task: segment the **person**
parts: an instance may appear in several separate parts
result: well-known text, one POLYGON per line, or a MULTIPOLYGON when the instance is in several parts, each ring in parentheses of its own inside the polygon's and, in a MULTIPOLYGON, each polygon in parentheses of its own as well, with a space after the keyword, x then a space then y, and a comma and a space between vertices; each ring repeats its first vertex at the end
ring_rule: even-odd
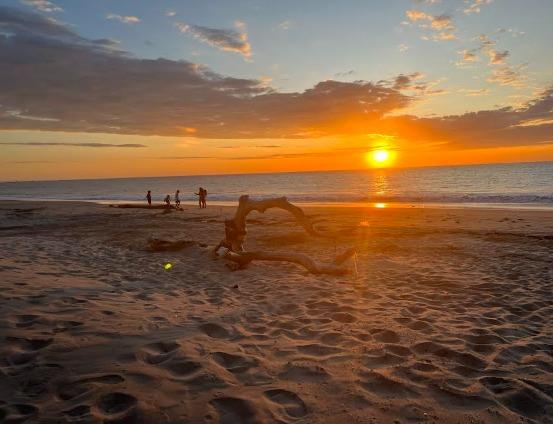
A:
POLYGON ((169 194, 168 193, 164 200, 165 204, 166 202, 167 207, 171 208, 169 207, 171 207, 170 201, 171 203, 171 199, 169 194))
POLYGON ((199 196, 198 201, 199 199, 199 206, 200 208, 204 208, 205 206, 205 197, 207 193, 207 191, 202 188, 204 187, 199 187, 198 193, 195 193, 195 195, 199 196))
POLYGON ((180 198, 179 196, 180 190, 177 190, 175 194, 175 204, 178 209, 180 206, 180 198))
POLYGON ((207 190, 205 189, 203 189, 203 195, 201 197, 203 209, 204 208, 208 207, 206 206, 207 190))
POLYGON ((152 191, 148 190, 146 197, 148 204, 148 206, 151 206, 152 200, 151 196, 151 192, 152 191))

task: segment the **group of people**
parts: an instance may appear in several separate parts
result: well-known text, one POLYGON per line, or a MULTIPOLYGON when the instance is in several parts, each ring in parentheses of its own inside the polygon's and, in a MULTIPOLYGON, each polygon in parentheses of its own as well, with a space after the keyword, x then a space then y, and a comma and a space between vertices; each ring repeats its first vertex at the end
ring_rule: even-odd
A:
MULTIPOLYGON (((202 187, 200 187, 197 193, 194 194, 198 196, 199 202, 199 208, 206 208, 207 206, 206 202, 207 194, 207 190, 202 187)), ((175 207, 180 209, 180 190, 177 190, 174 197, 175 207)), ((164 199, 164 202, 169 209, 171 206, 171 197, 168 193, 164 199)), ((148 190, 146 197, 149 206, 153 205, 152 204, 152 199, 151 190, 148 190)))

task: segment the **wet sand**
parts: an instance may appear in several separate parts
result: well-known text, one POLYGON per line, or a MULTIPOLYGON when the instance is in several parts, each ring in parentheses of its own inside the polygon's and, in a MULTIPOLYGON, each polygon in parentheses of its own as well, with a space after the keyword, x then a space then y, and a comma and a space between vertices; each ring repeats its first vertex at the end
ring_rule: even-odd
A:
POLYGON ((342 234, 336 241, 310 238, 284 212, 251 213, 247 246, 252 249, 305 252, 323 263, 350 246, 357 246, 358 256, 347 264, 354 272, 346 277, 315 276, 292 264, 255 262, 246 270, 233 272, 208 252, 223 236, 223 221, 235 208, 214 206, 202 211, 190 205, 179 211, 110 208, 106 205, 46 202, 0 202, 0 422, 57 423, 69 422, 218 423, 397 423, 424 422, 471 423, 553 423, 553 211, 403 208, 306 207, 319 229, 342 234), (147 238, 196 241, 180 252, 147 252, 147 238))

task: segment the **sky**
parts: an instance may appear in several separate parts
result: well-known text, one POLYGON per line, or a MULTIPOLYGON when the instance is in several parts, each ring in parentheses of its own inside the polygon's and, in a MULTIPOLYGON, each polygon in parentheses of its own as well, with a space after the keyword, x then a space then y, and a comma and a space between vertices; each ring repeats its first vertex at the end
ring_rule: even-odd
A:
POLYGON ((166 0, 0 0, 0 180, 26 180, 358 169, 374 165, 367 157, 376 150, 386 150, 394 160, 385 165, 401 167, 503 162, 553 160, 553 25, 553 2, 549 0, 222 0, 218 1, 166 0))

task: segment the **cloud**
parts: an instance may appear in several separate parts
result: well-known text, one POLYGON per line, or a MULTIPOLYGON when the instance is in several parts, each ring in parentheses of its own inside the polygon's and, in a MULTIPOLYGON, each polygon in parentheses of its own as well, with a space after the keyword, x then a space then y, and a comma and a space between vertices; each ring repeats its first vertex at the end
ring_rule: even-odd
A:
POLYGON ((46 122, 50 121, 55 122, 59 121, 59 119, 55 118, 42 117, 29 115, 24 114, 22 111, 18 110, 7 110, 0 115, 0 116, 16 118, 17 119, 31 120, 38 121, 46 121, 46 122))
POLYGON ((498 28, 497 31, 498 33, 502 34, 506 33, 511 35, 512 37, 517 38, 517 37, 525 35, 525 32, 510 28, 498 28))
POLYGON ((282 22, 281 22, 277 25, 277 29, 285 31, 290 29, 292 25, 292 23, 290 20, 286 20, 282 22))
POLYGON ((421 38, 425 40, 444 41, 456 39, 455 32, 456 28, 451 17, 447 14, 435 15, 428 14, 424 12, 416 10, 407 10, 406 13, 407 18, 412 22, 418 24, 419 28, 432 30, 434 32, 430 35, 426 35, 421 38))
POLYGON ((462 67, 466 67, 471 65, 479 60, 477 53, 477 51, 473 50, 466 50, 466 49, 458 52, 458 53, 461 57, 458 62, 455 62, 456 66, 462 67))
POLYGON ((463 89, 459 91, 463 93, 464 93, 468 96, 474 97, 479 96, 488 95, 491 91, 491 90, 487 88, 483 88, 479 89, 463 89))
POLYGON ((22 4, 24 4, 34 8, 42 12, 50 13, 55 12, 60 12, 64 10, 62 8, 49 1, 45 0, 20 0, 22 4))
POLYGON ((339 72, 334 74, 334 77, 337 78, 341 78, 350 77, 354 75, 356 73, 355 70, 348 70, 350 71, 339 72))
POLYGON ((130 143, 122 144, 96 143, 78 143, 56 142, 2 142, 0 145, 21 146, 63 146, 80 147, 103 148, 111 147, 128 148, 143 148, 147 145, 130 143))
POLYGON ((402 44, 398 45, 398 50, 403 53, 404 52, 406 52, 409 48, 410 47, 405 44, 402 44))
POLYGON ((116 20, 125 24, 135 24, 140 23, 141 19, 135 16, 123 16, 111 13, 106 16, 106 19, 111 20, 116 20))
POLYGON ((526 127, 529 126, 553 125, 553 118, 542 118, 540 119, 532 119, 526 120, 519 122, 516 126, 526 127))
POLYGON ((234 23, 236 30, 228 29, 219 29, 187 24, 178 21, 175 25, 182 33, 189 33, 199 40, 218 48, 219 50, 232 52, 240 54, 245 58, 250 58, 252 55, 252 51, 245 28, 245 23, 238 21, 234 23))
POLYGON ((465 2, 470 3, 470 4, 467 8, 463 10, 463 13, 467 15, 474 13, 479 14, 482 6, 491 4, 494 0, 472 0, 468 1, 465 2))
POLYGON ((488 82, 497 83, 504 86, 511 86, 517 88, 522 88, 526 86, 526 82, 527 78, 525 72, 527 65, 524 64, 516 66, 509 66, 505 65, 498 68, 493 68, 491 74, 487 80, 488 82))
POLYGON ((478 54, 480 53, 488 58, 488 65, 491 69, 491 73, 487 80, 488 82, 495 83, 505 86, 511 86, 517 88, 525 87, 527 78, 525 74, 526 66, 525 64, 515 66, 509 65, 506 60, 510 57, 510 52, 506 50, 501 51, 496 49, 497 42, 482 34, 477 39, 479 43, 478 47, 471 50, 463 50, 458 53, 463 57, 455 64, 460 67, 466 67, 479 60, 478 54))
POLYGON ((167 12, 166 10, 165 16, 169 17, 173 17, 176 16, 177 13, 176 12, 172 10, 168 10, 167 12))
MULTIPOLYGON (((120 50, 114 41, 88 39, 77 34, 73 28, 39 14, 0 6, 0 27, 14 35, 0 40, 0 130, 18 129, 98 133, 180 136, 189 139, 291 139, 362 135, 372 133, 385 134, 417 143, 439 142, 460 145, 492 146, 539 143, 552 139, 552 125, 516 126, 521 122, 553 119, 553 88, 536 95, 536 99, 517 108, 507 107, 459 115, 423 118, 401 114, 403 109, 428 96, 445 93, 436 87, 440 80, 426 82, 421 74, 414 72, 375 82, 365 81, 346 82, 333 80, 323 81, 301 92, 278 92, 259 79, 243 79, 220 75, 205 67, 186 61, 142 59, 120 50)), ((524 68, 490 65, 497 83, 515 84, 518 77, 506 71, 524 72, 524 68)))
POLYGON ((411 88, 414 82, 420 80, 425 76, 419 72, 409 74, 400 74, 394 78, 393 83, 393 88, 396 90, 401 90, 411 88))

